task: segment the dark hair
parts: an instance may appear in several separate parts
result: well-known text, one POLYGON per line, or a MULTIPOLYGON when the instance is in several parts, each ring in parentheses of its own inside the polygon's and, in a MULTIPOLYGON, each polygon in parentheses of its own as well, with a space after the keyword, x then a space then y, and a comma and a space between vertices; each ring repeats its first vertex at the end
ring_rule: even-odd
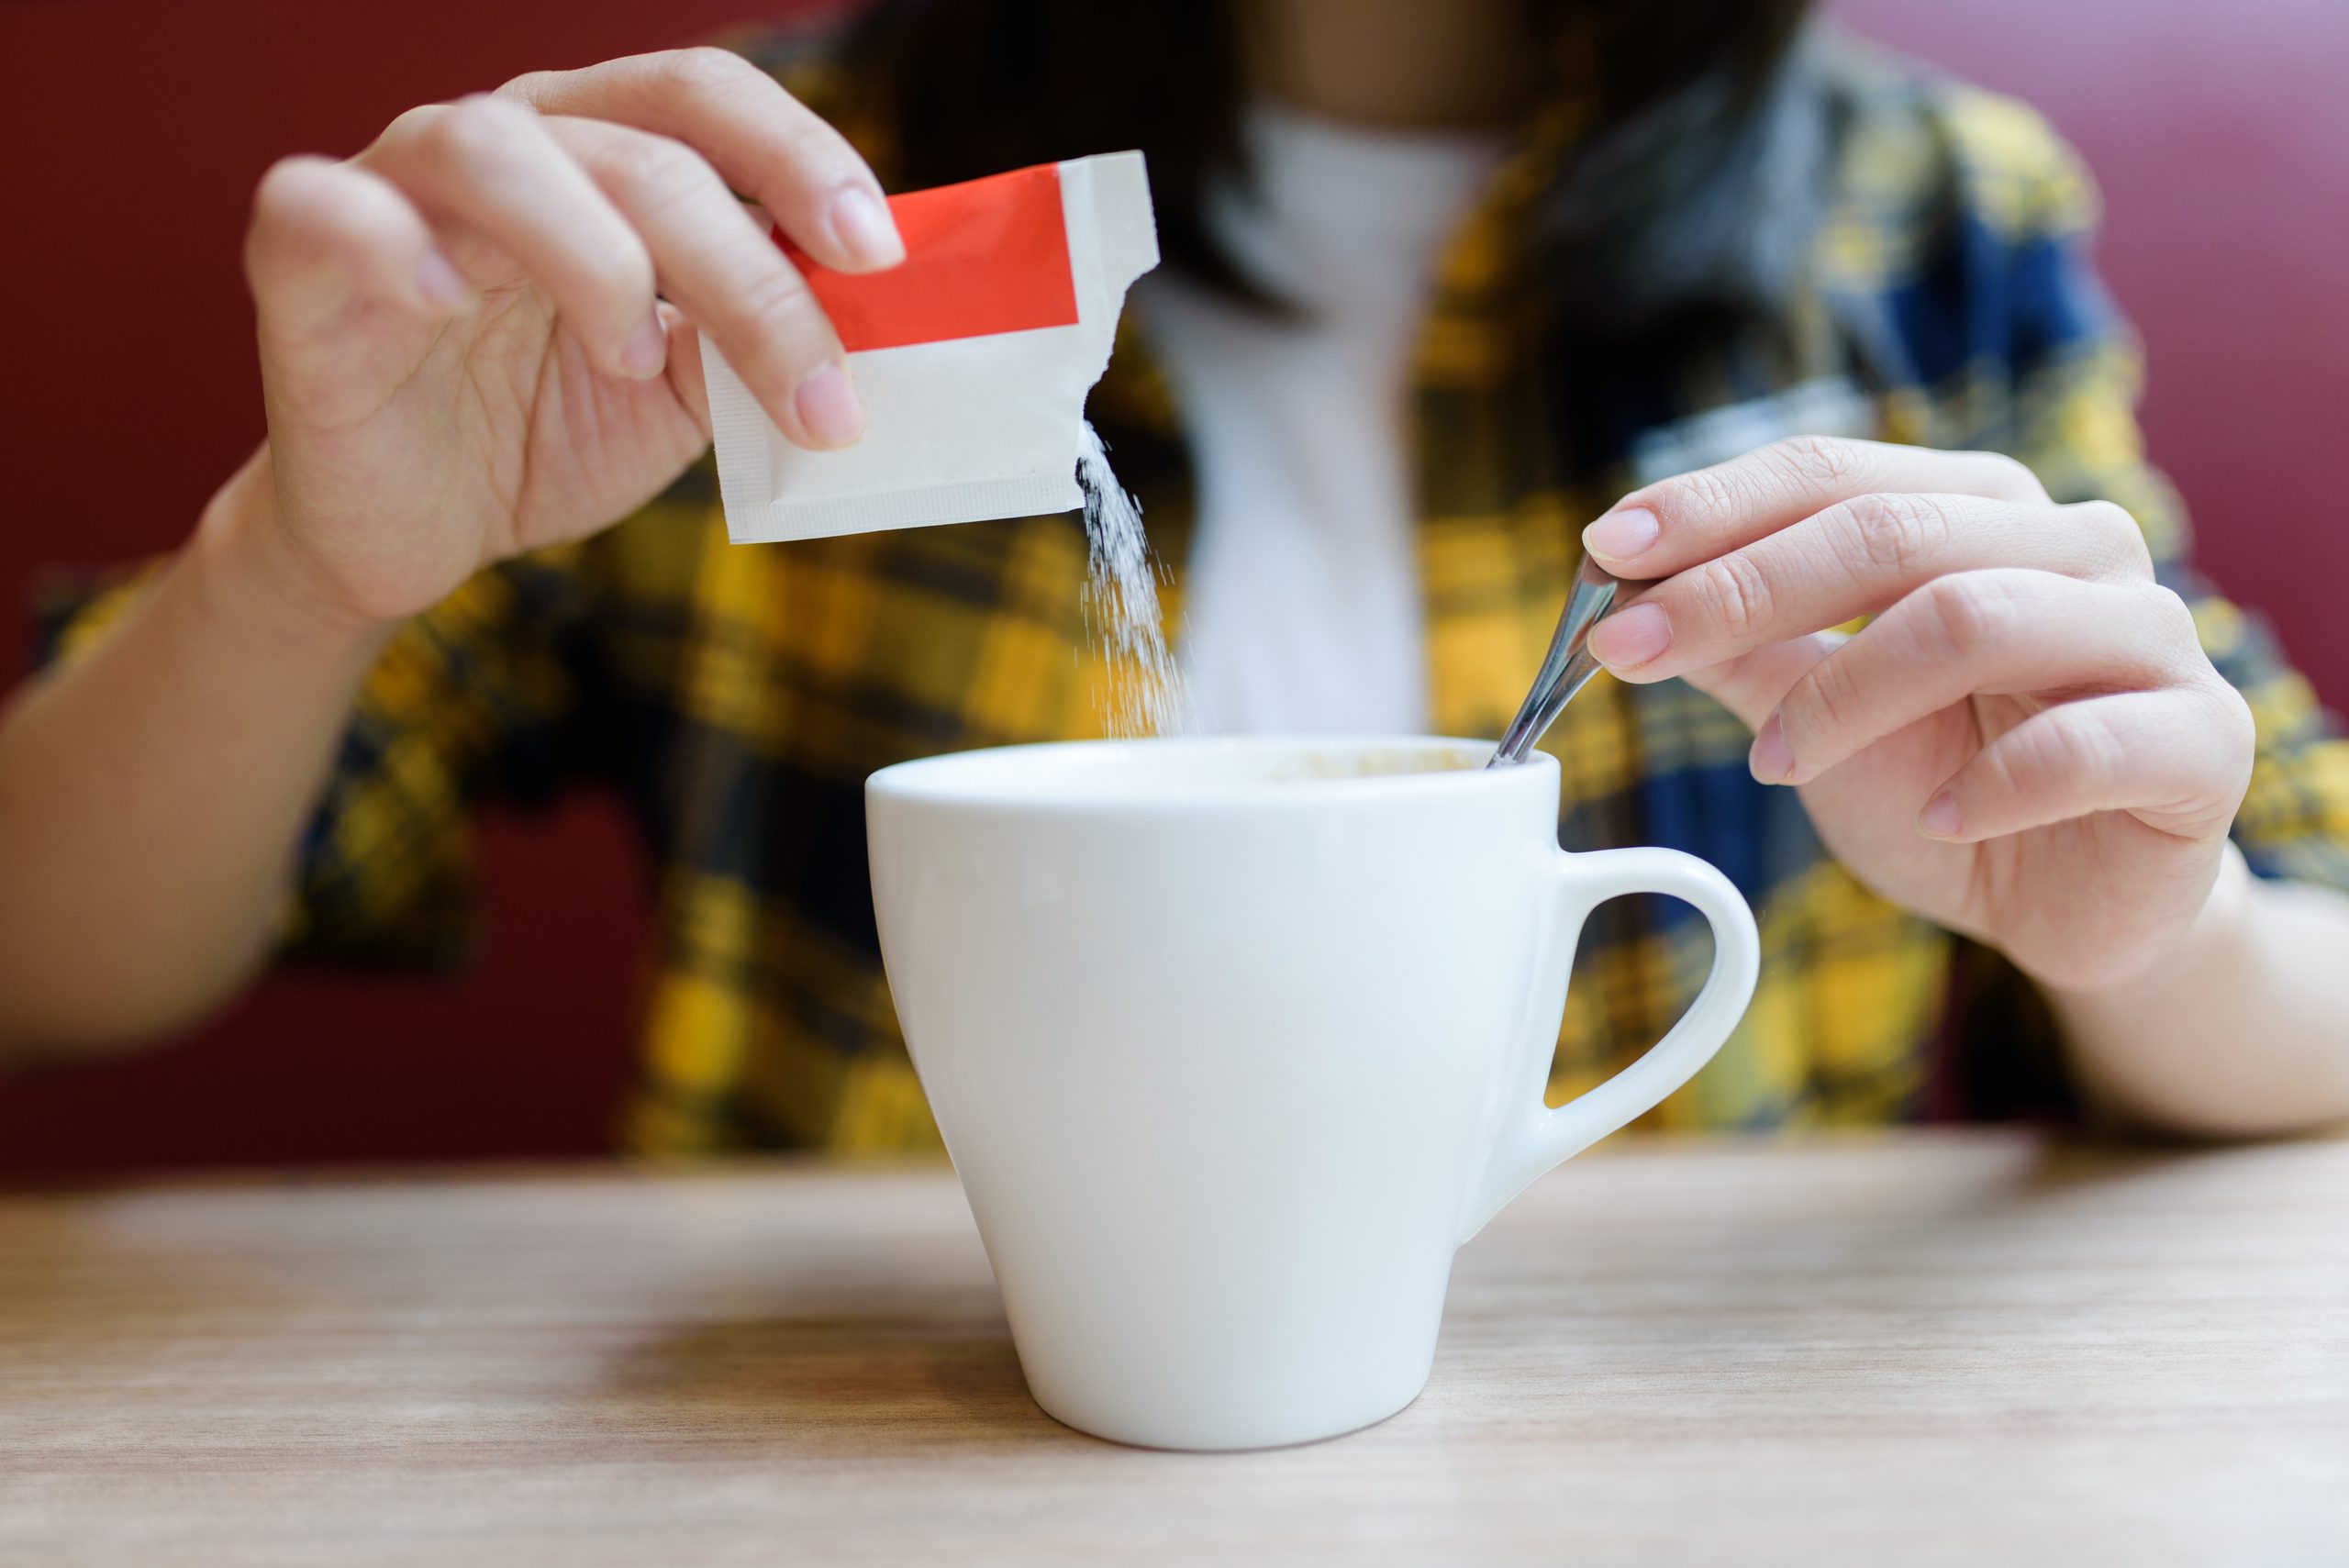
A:
MULTIPOLYGON (((1529 214, 1529 272, 1552 322, 1581 336, 1630 334, 1687 309, 1753 308, 1782 292, 1816 217, 1826 141, 1814 94, 1805 92, 1797 43, 1809 0, 1521 0, 1544 50, 1552 94, 1575 105, 1582 120, 1573 149, 1529 214)), ((853 79, 879 95, 897 178, 917 187, 1089 152, 1140 146, 1148 157, 1164 255, 1171 265, 1237 295, 1252 292, 1214 244, 1201 216, 1213 181, 1242 171, 1239 117, 1245 94, 1237 0, 882 0, 862 17, 847 41, 853 79)))

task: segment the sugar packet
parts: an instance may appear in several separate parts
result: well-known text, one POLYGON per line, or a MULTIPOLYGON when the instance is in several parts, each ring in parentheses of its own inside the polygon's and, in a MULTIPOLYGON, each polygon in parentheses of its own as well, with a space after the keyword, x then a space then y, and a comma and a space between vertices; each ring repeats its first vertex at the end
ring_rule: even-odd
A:
POLYGON ((1083 502, 1075 476, 1085 396, 1106 368, 1127 288, 1160 260, 1143 156, 1129 150, 1045 164, 890 198, 907 259, 886 272, 848 275, 816 266, 780 236, 840 333, 866 416, 866 433, 855 446, 828 452, 803 450, 783 437, 706 335, 701 339, 728 535, 735 543, 805 539, 886 528, 1074 510, 1083 502))

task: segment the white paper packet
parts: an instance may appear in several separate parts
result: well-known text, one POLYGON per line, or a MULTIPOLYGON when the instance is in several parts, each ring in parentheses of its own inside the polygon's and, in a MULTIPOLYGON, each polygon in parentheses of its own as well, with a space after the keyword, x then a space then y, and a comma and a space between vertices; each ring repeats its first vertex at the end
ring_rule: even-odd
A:
POLYGON ((908 258, 886 273, 831 273, 794 254, 840 331, 866 417, 866 433, 854 447, 819 453, 794 445, 781 434, 706 335, 701 339, 725 516, 733 542, 770 541, 1072 510, 1083 501, 1074 477, 1085 395, 1106 369, 1127 288, 1160 259, 1142 154, 1130 150, 1074 160, 891 198, 908 258))

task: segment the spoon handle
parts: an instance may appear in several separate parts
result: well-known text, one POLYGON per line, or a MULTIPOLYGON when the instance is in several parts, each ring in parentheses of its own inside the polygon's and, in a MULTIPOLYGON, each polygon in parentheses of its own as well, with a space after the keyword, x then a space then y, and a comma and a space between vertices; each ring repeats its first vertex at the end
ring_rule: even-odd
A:
POLYGON ((1585 557, 1538 674, 1486 767, 1507 766, 1522 761, 1572 698, 1600 667, 1586 648, 1590 629, 1614 606, 1625 584, 1585 557))

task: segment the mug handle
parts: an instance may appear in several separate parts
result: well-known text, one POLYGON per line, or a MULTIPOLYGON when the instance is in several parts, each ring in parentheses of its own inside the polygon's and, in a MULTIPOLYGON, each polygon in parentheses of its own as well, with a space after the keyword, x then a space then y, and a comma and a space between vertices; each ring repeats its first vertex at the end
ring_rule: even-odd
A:
POLYGON ((1512 1089, 1517 1101, 1503 1110, 1495 1146, 1468 1210, 1461 1241, 1475 1237, 1499 1209, 1542 1174, 1651 1109, 1711 1059, 1739 1022, 1754 991, 1759 969, 1759 935, 1747 903, 1723 873, 1693 855, 1661 848, 1630 848, 1573 854, 1556 851, 1554 871, 1563 898, 1559 916, 1566 950, 1556 962, 1570 965, 1575 944, 1591 910, 1609 898, 1642 892, 1664 894, 1689 904, 1706 917, 1712 929, 1715 950, 1709 977, 1692 1005, 1655 1046, 1600 1084, 1553 1110, 1542 1098, 1557 1042, 1557 1019, 1532 1021, 1512 1089))

